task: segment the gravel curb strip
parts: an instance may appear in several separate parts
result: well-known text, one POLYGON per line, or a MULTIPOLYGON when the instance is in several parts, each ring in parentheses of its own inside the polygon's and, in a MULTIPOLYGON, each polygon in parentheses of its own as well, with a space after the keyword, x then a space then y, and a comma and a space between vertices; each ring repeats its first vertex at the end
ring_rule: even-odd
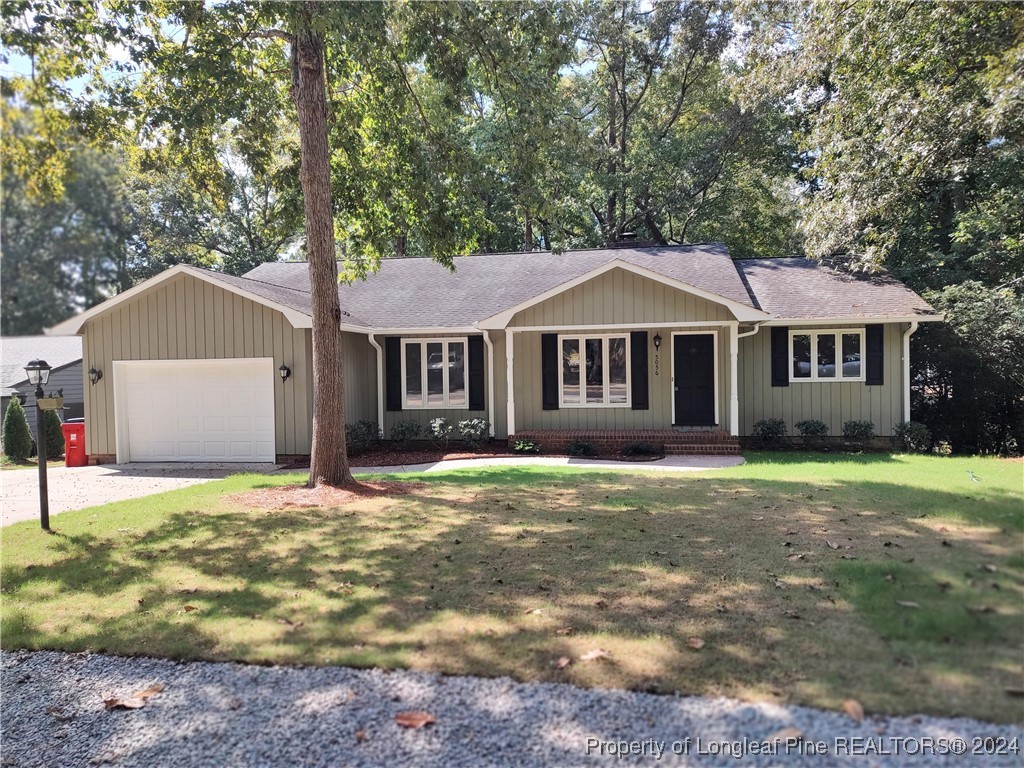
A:
POLYGON ((445 677, 426 673, 336 668, 273 667, 60 653, 0 651, 0 681, 3 695, 1 765, 20 768, 40 766, 252 766, 268 767, 407 766, 577 766, 633 764, 724 766, 930 766, 953 765, 1018 766, 1020 756, 938 756, 926 752, 911 756, 836 756, 832 741, 835 736, 867 738, 893 749, 886 737, 976 738, 1024 739, 1023 729, 962 719, 869 717, 859 726, 844 715, 795 706, 754 705, 734 700, 650 695, 623 691, 589 690, 561 684, 518 684, 506 678, 445 677), (764 739, 784 727, 798 727, 808 739, 828 741, 829 755, 696 756, 672 756, 671 745, 689 736, 704 743, 764 739), (588 737, 606 741, 655 739, 667 742, 664 758, 586 755, 588 737), (167 686, 142 709, 105 711, 103 698, 129 695, 157 683, 167 686), (439 722, 422 730, 406 730, 394 724, 395 713, 408 710, 428 710, 439 722))

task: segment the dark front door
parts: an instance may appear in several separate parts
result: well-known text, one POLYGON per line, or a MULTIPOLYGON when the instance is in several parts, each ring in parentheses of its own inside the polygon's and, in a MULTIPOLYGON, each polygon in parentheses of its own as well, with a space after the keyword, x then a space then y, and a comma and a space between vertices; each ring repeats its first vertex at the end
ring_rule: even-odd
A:
POLYGON ((675 424, 682 426, 715 426, 715 393, 714 334, 702 334, 674 335, 674 372, 675 424))

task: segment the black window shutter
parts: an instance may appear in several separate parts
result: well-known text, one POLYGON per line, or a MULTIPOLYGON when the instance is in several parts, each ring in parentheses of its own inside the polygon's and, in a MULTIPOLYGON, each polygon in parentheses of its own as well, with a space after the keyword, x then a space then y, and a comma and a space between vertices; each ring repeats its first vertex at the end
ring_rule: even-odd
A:
POLYGON ((771 327, 771 387, 784 387, 789 385, 789 344, 788 327, 771 327))
POLYGON ((469 336, 468 341, 467 357, 468 373, 468 402, 470 410, 479 411, 485 409, 484 382, 484 341, 482 336, 469 336))
POLYGON ((560 363, 558 351, 558 334, 547 333, 541 335, 542 367, 542 404, 543 410, 555 410, 559 409, 558 389, 559 385, 559 367, 560 363))
POLYGON ((391 411, 402 411, 401 347, 401 337, 385 337, 385 361, 384 372, 386 387, 386 410, 391 411))
POLYGON ((884 345, 883 340, 884 326, 880 324, 866 326, 866 385, 882 385, 884 381, 884 345))
POLYGON ((631 379, 631 406, 633 410, 649 410, 648 351, 648 333, 644 331, 636 331, 630 333, 631 379))

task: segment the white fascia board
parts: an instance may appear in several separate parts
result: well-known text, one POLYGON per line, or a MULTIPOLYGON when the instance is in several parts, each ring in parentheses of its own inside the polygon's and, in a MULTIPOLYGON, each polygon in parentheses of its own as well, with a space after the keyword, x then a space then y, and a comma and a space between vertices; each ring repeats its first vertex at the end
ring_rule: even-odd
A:
POLYGON ((724 306, 729 309, 738 321, 751 322, 768 320, 771 316, 755 308, 713 293, 646 268, 619 259, 615 259, 599 267, 481 321, 477 323, 477 327, 493 330, 503 330, 517 313, 567 291, 614 269, 619 268, 724 306))
POLYGON ((944 316, 940 314, 935 315, 878 317, 863 317, 847 316, 828 318, 774 318, 763 323, 764 326, 791 326, 848 325, 921 322, 940 322, 945 320, 944 316))
POLYGON ((277 303, 229 284, 219 281, 204 272, 187 265, 176 265, 85 311, 45 330, 46 335, 77 335, 89 320, 106 313, 121 304, 131 300, 169 281, 183 273, 273 309, 282 313, 294 328, 312 328, 312 318, 304 313, 277 303))

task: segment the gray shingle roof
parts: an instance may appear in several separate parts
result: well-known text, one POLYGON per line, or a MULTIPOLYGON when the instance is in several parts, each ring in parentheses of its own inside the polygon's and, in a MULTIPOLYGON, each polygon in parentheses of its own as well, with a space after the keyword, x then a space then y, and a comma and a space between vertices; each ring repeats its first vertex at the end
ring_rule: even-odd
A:
POLYGON ((311 300, 307 280, 301 289, 291 287, 287 284, 276 284, 243 276, 234 276, 219 272, 203 269, 205 274, 216 281, 244 290, 249 293, 306 314, 311 314, 311 300))
POLYGON ((0 341, 0 385, 7 387, 25 382, 27 378, 24 369, 25 364, 34 359, 42 359, 53 368, 59 368, 82 359, 82 340, 80 336, 40 336, 3 337, 0 341))
POLYGON ((830 319, 934 317, 937 313, 922 298, 898 281, 887 275, 856 275, 835 270, 812 259, 798 258, 748 259, 734 261, 736 266, 762 310, 777 318, 806 319, 815 318, 830 319))
MULTIPOLYGON (((483 254, 456 258, 454 272, 427 258, 384 260, 379 271, 365 280, 338 287, 342 307, 350 315, 345 321, 381 328, 420 328, 467 327, 619 259, 750 307, 754 305, 724 246, 713 245, 578 250, 556 254, 549 252, 483 254)), ((303 262, 272 262, 258 266, 244 276, 249 279, 308 292, 309 286, 307 265, 303 262)))

